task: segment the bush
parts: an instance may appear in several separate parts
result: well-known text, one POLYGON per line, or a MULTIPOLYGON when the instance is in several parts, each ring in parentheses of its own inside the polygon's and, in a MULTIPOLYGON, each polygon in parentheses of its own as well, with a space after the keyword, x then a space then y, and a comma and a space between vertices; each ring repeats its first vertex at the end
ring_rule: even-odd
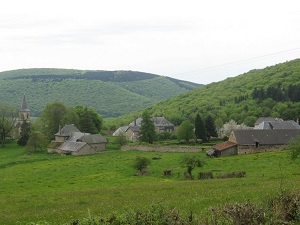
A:
POLYGON ((283 222, 300 221, 300 194, 299 192, 297 193, 292 193, 286 194, 288 193, 282 193, 277 197, 273 198, 269 201, 269 205, 270 209, 273 214, 273 217, 276 222, 283 222))
POLYGON ((236 172, 231 172, 219 174, 217 176, 218 179, 231 178, 241 178, 246 176, 246 172, 244 171, 234 171, 236 172))
POLYGON ((232 204, 228 204, 222 207, 217 208, 213 208, 211 211, 212 213, 209 224, 220 224, 241 225, 256 225, 265 224, 267 220, 266 213, 264 209, 260 207, 255 204, 250 203, 238 204, 240 203, 236 203, 232 204))
POLYGON ((134 162, 133 167, 141 172, 146 169, 148 165, 150 165, 151 162, 150 159, 149 159, 145 157, 141 157, 137 156, 134 162))
POLYGON ((203 172, 200 172, 198 175, 198 179, 213 179, 213 175, 212 172, 205 172, 207 173, 203 172))

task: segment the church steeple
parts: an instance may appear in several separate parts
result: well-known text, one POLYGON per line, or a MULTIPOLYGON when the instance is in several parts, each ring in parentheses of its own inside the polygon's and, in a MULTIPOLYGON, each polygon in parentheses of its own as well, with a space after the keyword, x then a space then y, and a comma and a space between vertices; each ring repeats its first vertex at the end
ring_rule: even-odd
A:
POLYGON ((24 94, 21 106, 21 111, 24 112, 29 112, 31 111, 27 108, 27 104, 26 99, 24 94))

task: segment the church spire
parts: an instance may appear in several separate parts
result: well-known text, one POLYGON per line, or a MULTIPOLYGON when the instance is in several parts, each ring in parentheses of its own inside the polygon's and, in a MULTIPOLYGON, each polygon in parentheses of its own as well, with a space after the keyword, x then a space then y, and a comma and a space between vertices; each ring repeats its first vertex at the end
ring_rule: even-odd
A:
POLYGON ((27 107, 27 104, 26 99, 24 94, 21 106, 21 111, 25 112, 29 112, 30 111, 27 107))

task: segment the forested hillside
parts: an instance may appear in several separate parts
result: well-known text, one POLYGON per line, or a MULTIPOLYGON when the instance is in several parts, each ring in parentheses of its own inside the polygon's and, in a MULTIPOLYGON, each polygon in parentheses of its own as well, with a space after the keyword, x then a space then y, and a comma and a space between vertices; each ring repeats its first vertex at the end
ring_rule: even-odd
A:
MULTIPOLYGON (((231 78, 204 86, 163 101, 148 107, 150 113, 154 116, 163 115, 176 125, 185 119, 193 120, 198 112, 204 117, 210 114, 218 125, 227 122, 232 119, 239 123, 244 123, 252 127, 258 117, 264 116, 281 117, 286 120, 300 118, 300 59, 295 60, 258 70, 252 70, 244 74, 231 78)), ((117 125, 121 125, 141 114, 141 111, 121 117, 111 122, 117 125)))
POLYGON ((90 71, 63 69, 22 69, 0 73, 0 102, 6 102, 19 107, 23 96, 25 93, 32 116, 39 116, 41 112, 46 104, 55 101, 60 101, 69 106, 81 105, 93 108, 104 117, 114 117, 139 110, 157 102, 177 95, 193 89, 202 85, 147 73, 128 71, 90 71))

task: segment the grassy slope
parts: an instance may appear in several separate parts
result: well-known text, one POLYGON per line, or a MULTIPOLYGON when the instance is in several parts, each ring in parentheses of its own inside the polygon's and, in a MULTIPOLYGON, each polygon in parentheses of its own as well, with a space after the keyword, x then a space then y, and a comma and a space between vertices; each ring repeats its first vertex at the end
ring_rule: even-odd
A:
POLYGON ((38 116, 46 104, 55 101, 61 101, 69 106, 83 105, 95 108, 101 114, 105 117, 114 117, 138 110, 162 100, 183 93, 198 86, 189 82, 180 81, 157 75, 138 72, 126 71, 88 71, 57 69, 28 69, 26 70, 20 70, 4 72, 0 73, 0 102, 5 102, 13 104, 18 108, 23 95, 26 94, 28 105, 33 116, 38 116))
POLYGON ((211 171, 215 174, 223 172, 246 171, 246 178, 202 180, 183 180, 182 175, 185 169, 180 167, 180 160, 183 154, 196 154, 194 153, 171 153, 124 151, 113 150, 89 156, 77 157, 64 157, 56 155, 39 154, 27 156, 23 154, 22 149, 13 145, 9 145, 5 148, 0 148, 0 175, 1 179, 0 204, 4 206, 0 212, 1 221, 5 224, 15 224, 18 220, 23 224, 30 221, 46 220, 53 223, 60 223, 79 218, 86 217, 88 213, 105 215, 122 212, 132 209, 136 209, 158 203, 162 203, 167 206, 176 207, 185 211, 203 212, 212 206, 229 202, 244 202, 248 200, 263 204, 264 200, 283 188, 287 190, 299 189, 300 181, 300 162, 292 163, 289 159, 288 151, 250 155, 242 155, 233 157, 213 159, 206 158, 204 153, 197 153, 205 162, 205 168, 195 168, 194 175, 201 171, 211 171), (137 155, 151 158, 160 156, 161 160, 153 160, 149 168, 151 174, 141 177, 133 176, 136 171, 130 166, 137 155), (164 169, 173 169, 173 176, 168 178, 161 176, 164 169))

